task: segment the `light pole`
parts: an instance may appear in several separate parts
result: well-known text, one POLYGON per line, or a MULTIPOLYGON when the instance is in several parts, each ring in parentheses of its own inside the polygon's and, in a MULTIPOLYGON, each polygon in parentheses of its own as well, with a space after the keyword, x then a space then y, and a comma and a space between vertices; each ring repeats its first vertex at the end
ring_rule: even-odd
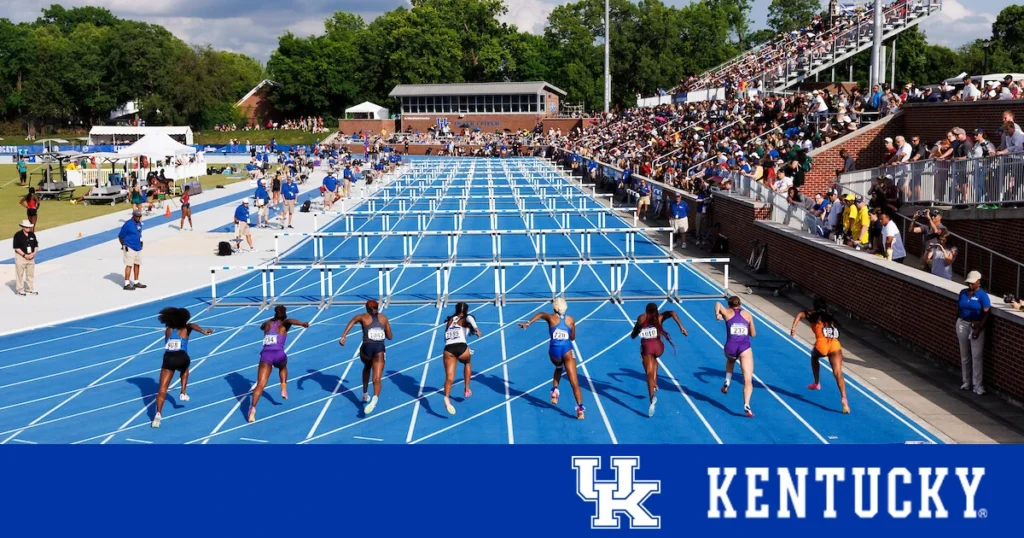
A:
POLYGON ((869 87, 873 87, 876 83, 880 85, 883 81, 879 80, 881 71, 885 68, 882 65, 881 50, 883 27, 883 6, 881 0, 874 0, 873 43, 871 53, 871 61, 869 79, 869 87))
POLYGON ((605 28, 604 66, 605 74, 604 97, 604 112, 607 114, 610 108, 611 92, 610 55, 610 0, 605 0, 605 19, 604 24, 605 28))

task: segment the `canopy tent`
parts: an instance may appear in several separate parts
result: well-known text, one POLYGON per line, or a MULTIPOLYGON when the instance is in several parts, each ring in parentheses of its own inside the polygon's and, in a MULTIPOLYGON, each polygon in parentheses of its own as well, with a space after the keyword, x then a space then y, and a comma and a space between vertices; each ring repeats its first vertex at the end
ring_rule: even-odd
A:
POLYGON ((377 119, 379 120, 388 119, 389 115, 389 110, 373 103, 367 101, 345 110, 346 119, 377 119))
POLYGON ((121 126, 95 126, 89 132, 89 145, 93 146, 100 145, 116 145, 120 142, 127 140, 133 143, 148 135, 155 134, 163 134, 174 138, 187 145, 194 145, 193 133, 190 127, 184 126, 151 127, 121 126))
POLYGON ((169 156, 173 156, 196 153, 196 148, 182 144, 173 139, 165 133, 153 133, 145 136, 140 140, 129 146, 118 151, 118 154, 129 155, 140 155, 157 159, 163 159, 169 156))

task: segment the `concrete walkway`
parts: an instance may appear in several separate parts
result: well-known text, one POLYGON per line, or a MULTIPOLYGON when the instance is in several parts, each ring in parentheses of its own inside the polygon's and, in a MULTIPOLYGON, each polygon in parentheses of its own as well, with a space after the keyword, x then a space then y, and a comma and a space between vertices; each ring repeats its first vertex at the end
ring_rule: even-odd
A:
MULTIPOLYGON (((0 277, 5 285, 0 291, 0 310, 7 313, 1 335, 55 325, 129 307, 158 301, 195 290, 207 293, 210 285, 209 267, 225 265, 225 258, 216 255, 217 243, 234 238, 233 217, 236 206, 255 191, 247 180, 224 188, 207 191, 193 199, 193 231, 179 230, 180 212, 173 211, 169 219, 161 213, 143 217, 143 257, 139 279, 148 288, 125 292, 122 255, 117 236, 122 225, 130 216, 130 205, 125 211, 43 231, 38 234, 41 247, 35 271, 35 296, 20 296, 15 293, 15 268, 12 261, 0 262, 0 277)), ((250 203, 251 232, 256 249, 230 256, 230 266, 259 266, 275 259, 274 235, 282 232, 279 228, 255 228, 256 212, 250 203)), ((353 186, 353 198, 335 206, 334 210, 345 210, 361 203, 364 198, 408 169, 400 168, 396 174, 377 181, 371 188, 360 182, 353 186)), ((300 189, 299 200, 320 197, 319 188, 326 173, 322 170, 314 173, 300 189)), ((314 214, 295 211, 293 219, 294 233, 314 232, 314 214)), ((301 238, 281 239, 280 249, 285 251, 299 242, 301 238)), ((316 220, 321 229, 332 220, 321 216, 316 220)), ((224 274, 224 279, 236 278, 240 273, 224 274)), ((271 219, 277 217, 277 210, 271 210, 271 219)))
MULTIPOLYGON (((990 393, 982 396, 959 390, 959 373, 918 354, 889 338, 882 329, 853 319, 843 321, 844 373, 881 397, 946 443, 1024 443, 1024 409, 1011 404, 990 393)), ((775 298, 770 291, 745 294, 748 285, 756 284, 755 279, 743 273, 747 261, 733 256, 730 266, 730 288, 740 296, 746 307, 760 313, 788 332, 797 313, 810 307, 813 299, 799 291, 785 291, 775 298)), ((793 366, 807 368, 808 383, 812 382, 809 354, 814 337, 809 325, 802 322, 795 335, 808 348, 808 362, 793 366)), ((717 284, 723 282, 723 265, 695 264, 694 268, 717 284)), ((675 251, 680 257, 693 258, 721 257, 698 249, 689 244, 687 249, 680 249, 677 242, 675 251)), ((829 371, 822 368, 821 373, 822 390, 836 390, 829 371)), ((668 234, 650 234, 667 248, 668 234)), ((661 226, 665 223, 640 221, 639 227, 661 226)), ((919 261, 908 259, 907 265, 919 266, 919 261)))

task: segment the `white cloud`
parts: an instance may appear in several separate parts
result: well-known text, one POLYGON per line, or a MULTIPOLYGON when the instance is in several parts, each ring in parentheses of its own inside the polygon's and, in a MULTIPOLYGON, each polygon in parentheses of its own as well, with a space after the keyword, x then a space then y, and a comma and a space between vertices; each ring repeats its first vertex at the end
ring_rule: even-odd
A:
POLYGON ((943 0, 942 11, 932 16, 920 25, 925 32, 930 43, 955 48, 977 39, 989 39, 992 34, 991 27, 996 18, 995 14, 987 12, 977 12, 967 8, 957 0, 943 0))
POLYGON ((549 14, 560 2, 546 2, 542 0, 505 0, 508 12, 502 17, 502 21, 517 26, 520 31, 542 34, 549 14))

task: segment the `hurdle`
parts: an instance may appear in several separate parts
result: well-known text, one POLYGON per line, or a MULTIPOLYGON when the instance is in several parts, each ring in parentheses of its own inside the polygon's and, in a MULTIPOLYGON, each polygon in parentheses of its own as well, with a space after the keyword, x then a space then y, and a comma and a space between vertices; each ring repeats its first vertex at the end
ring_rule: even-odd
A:
POLYGON ((370 270, 377 273, 377 299, 384 305, 432 303, 440 309, 455 300, 474 303, 491 303, 502 306, 511 303, 536 303, 538 297, 509 297, 507 272, 509 268, 539 268, 544 276, 551 299, 562 298, 568 301, 609 301, 619 304, 629 301, 667 300, 677 302, 689 299, 704 299, 728 296, 730 259, 726 258, 686 259, 673 258, 634 260, 621 259, 597 260, 570 260, 539 262, 466 262, 362 264, 336 264, 269 266, 230 266, 212 267, 211 295, 213 299, 209 308, 224 306, 244 307, 257 306, 262 310, 278 305, 301 306, 315 306, 321 310, 334 305, 350 305, 363 304, 369 297, 365 294, 352 297, 338 296, 343 290, 334 288, 334 271, 370 270), (679 290, 679 266, 694 263, 724 263, 723 293, 699 295, 680 295, 679 290), (217 296, 216 272, 260 270, 262 281, 262 296, 260 301, 239 302, 217 296), (277 294, 274 271, 283 269, 319 272, 319 297, 310 296, 305 300, 282 301, 277 294), (430 269, 434 271, 435 289, 433 294, 421 294, 414 298, 395 298, 395 282, 391 273, 397 269, 430 269), (454 297, 450 284, 452 270, 461 268, 478 268, 484 271, 490 270, 493 278, 493 295, 473 294, 454 297), (567 294, 571 283, 566 277, 566 268, 605 267, 609 276, 605 293, 574 296, 567 294), (661 290, 653 293, 627 294, 625 284, 630 268, 641 265, 661 265, 666 267, 664 285, 656 285, 661 290))
POLYGON ((317 214, 344 218, 346 232, 356 231, 354 218, 382 218, 382 231, 390 230, 390 218, 416 217, 418 229, 426 229, 431 218, 450 216, 456 219, 457 226, 466 217, 491 217, 492 229, 498 228, 497 220, 499 215, 523 215, 527 227, 534 228, 534 215, 541 214, 559 215, 563 228, 568 228, 571 215, 596 215, 598 228, 607 228, 607 214, 616 212, 633 213, 635 222, 636 208, 595 207, 594 208, 520 209, 477 209, 457 210, 439 209, 435 210, 387 211, 321 212, 317 214))

